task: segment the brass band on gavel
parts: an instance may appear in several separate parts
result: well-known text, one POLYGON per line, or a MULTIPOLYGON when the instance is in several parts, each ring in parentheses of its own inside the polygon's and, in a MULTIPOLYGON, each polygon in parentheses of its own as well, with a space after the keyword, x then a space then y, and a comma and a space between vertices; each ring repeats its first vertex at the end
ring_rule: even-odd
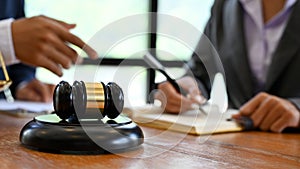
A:
POLYGON ((87 98, 86 110, 89 111, 93 111, 93 109, 100 109, 101 113, 103 111, 105 104, 105 99, 106 101, 105 95, 106 95, 104 87, 106 87, 101 83, 85 83, 87 98))

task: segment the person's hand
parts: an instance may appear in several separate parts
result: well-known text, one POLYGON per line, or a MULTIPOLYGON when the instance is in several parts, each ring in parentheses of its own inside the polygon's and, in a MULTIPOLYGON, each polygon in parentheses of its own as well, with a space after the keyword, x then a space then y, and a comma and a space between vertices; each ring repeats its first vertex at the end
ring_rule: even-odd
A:
POLYGON ((162 107, 165 107, 166 112, 173 113, 186 112, 184 111, 190 110, 195 108, 195 104, 199 105, 204 103, 206 100, 201 94, 196 81, 192 78, 187 76, 177 80, 178 85, 180 85, 184 90, 188 92, 188 96, 184 96, 178 93, 172 85, 168 81, 160 83, 158 86, 159 91, 155 93, 155 99, 157 99, 161 101, 162 105, 162 107))
POLYGON ((55 88, 55 86, 50 84, 46 84, 41 82, 36 79, 33 80, 23 85, 16 89, 16 99, 21 100, 31 101, 42 102, 51 102, 53 97, 53 93, 55 88))
POLYGON ((15 52, 17 58, 24 63, 29 64, 35 66, 39 66, 44 67, 48 69, 59 76, 62 76, 62 68, 69 68, 71 64, 76 62, 78 57, 77 52, 66 44, 70 43, 73 44, 84 50, 90 57, 95 59, 97 57, 97 53, 93 49, 87 45, 79 38, 68 31, 75 27, 75 24, 70 24, 50 18, 43 16, 36 16, 38 17, 26 18, 17 20, 12 23, 12 35, 15 52))
POLYGON ((298 109, 289 101, 266 93, 259 93, 259 94, 242 106, 238 115, 246 116, 250 117, 253 121, 254 127, 260 129, 264 131, 281 132, 288 127, 299 127, 300 117, 300 113, 298 109))

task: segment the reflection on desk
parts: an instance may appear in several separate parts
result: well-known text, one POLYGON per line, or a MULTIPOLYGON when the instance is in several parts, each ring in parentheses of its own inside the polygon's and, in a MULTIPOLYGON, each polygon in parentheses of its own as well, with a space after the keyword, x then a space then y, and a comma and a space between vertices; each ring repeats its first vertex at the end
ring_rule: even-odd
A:
POLYGON ((179 168, 274 168, 300 168, 300 134, 281 134, 261 132, 245 132, 211 135, 204 143, 199 143, 199 137, 185 134, 144 127, 142 127, 145 135, 145 143, 138 149, 118 154, 106 154, 102 155, 96 154, 56 154, 40 152, 26 148, 19 143, 19 133, 21 129, 31 118, 18 118, 0 114, 0 140, 0 168, 98 168, 179 168), (170 140, 176 140, 178 137, 183 139, 171 145, 170 140))

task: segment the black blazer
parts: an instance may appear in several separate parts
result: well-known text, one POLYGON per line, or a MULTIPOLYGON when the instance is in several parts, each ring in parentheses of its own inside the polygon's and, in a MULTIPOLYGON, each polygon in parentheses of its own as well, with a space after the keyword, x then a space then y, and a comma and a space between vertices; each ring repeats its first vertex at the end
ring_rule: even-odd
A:
MULTIPOLYGON (((204 92, 204 94, 209 92, 210 88, 210 81, 205 66, 215 64, 213 57, 219 57, 224 68, 227 88, 231 107, 238 108, 250 99, 256 94, 254 90, 254 80, 249 66, 246 46, 245 44, 243 18, 243 10, 239 0, 216 0, 211 11, 211 17, 209 20, 205 29, 205 34, 210 41, 214 48, 211 47, 204 37, 201 38, 194 54, 188 64, 196 77, 198 79, 202 82, 200 87, 204 92), (199 59, 198 54, 201 58, 201 60, 199 59)), ((296 105, 300 108, 300 32, 300 3, 296 2, 289 20, 278 45, 274 53, 272 61, 268 71, 264 91, 270 94, 291 100, 296 105)), ((217 68, 211 72, 218 71, 223 71, 217 68)))
POLYGON ((20 18, 25 16, 24 11, 24 0, 0 0, 0 20, 8 18, 20 18))
MULTIPOLYGON (((13 82, 12 86, 10 88, 12 92, 13 95, 15 95, 15 90, 19 83, 32 80, 35 76, 35 68, 32 67, 27 65, 21 64, 14 64, 16 65, 7 66, 7 70, 10 77, 13 82)), ((17 19, 25 16, 24 11, 24 0, 0 0, 0 19, 12 18, 17 19)), ((3 74, 2 69, 0 69, 0 79, 4 79, 4 75, 3 74)), ((3 98, 4 96, 1 92, 0 94, 0 98, 3 98)))

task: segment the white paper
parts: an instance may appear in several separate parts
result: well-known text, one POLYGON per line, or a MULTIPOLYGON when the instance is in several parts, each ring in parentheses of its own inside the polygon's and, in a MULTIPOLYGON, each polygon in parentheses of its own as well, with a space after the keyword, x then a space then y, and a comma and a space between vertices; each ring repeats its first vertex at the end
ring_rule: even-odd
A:
POLYGON ((28 113, 30 112, 34 113, 45 112, 49 112, 54 110, 53 107, 53 103, 32 102, 24 101, 20 101, 16 100, 13 102, 7 102, 6 100, 2 99, 0 99, 0 111, 23 111, 28 113))

